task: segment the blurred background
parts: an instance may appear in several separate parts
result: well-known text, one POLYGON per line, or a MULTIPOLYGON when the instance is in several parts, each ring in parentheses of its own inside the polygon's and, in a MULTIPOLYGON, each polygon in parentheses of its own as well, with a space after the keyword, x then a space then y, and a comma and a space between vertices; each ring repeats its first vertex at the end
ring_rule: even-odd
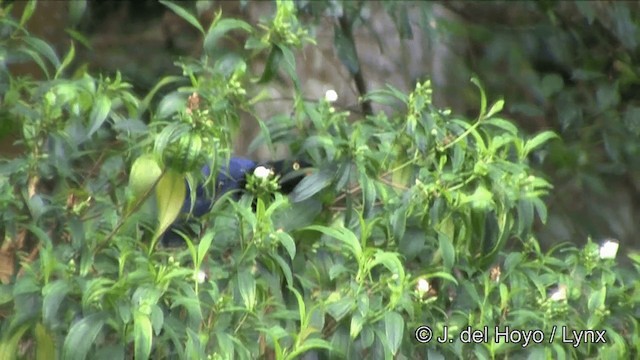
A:
MULTIPOLYGON (((584 243, 590 235, 596 242, 610 237, 620 240, 623 247, 640 248, 640 115, 640 3, 635 1, 543 1, 522 2, 418 1, 296 1, 300 17, 317 40, 317 46, 307 46, 297 59, 298 72, 307 98, 320 98, 331 88, 339 94, 338 105, 357 113, 360 109, 358 87, 340 50, 341 40, 335 30, 344 14, 349 14, 353 22, 353 36, 365 90, 379 89, 389 84, 405 92, 411 91, 416 81, 432 78, 436 105, 452 109, 456 113, 472 118, 478 113, 479 94, 469 80, 474 74, 481 80, 491 101, 503 96, 507 104, 504 117, 513 121, 528 135, 551 128, 562 137, 530 161, 556 186, 546 199, 550 211, 548 224, 538 226, 539 240, 547 246, 566 241, 584 243)), ((61 55, 67 52, 72 37, 76 45, 78 67, 87 66, 92 73, 114 74, 117 69, 141 96, 147 93, 162 76, 181 73, 173 63, 181 57, 201 56, 202 35, 165 6, 153 0, 113 1, 41 1, 27 26, 30 31, 50 43, 61 55)), ((225 17, 240 18, 252 24, 273 14, 275 3, 263 1, 180 1, 180 5, 195 13, 206 30, 218 10, 225 17)), ((270 90, 273 101, 259 105, 261 114, 285 114, 290 111, 291 85, 283 80, 270 90)), ((249 154, 248 145, 259 132, 257 123, 247 115, 235 145, 236 154, 263 160, 272 156, 262 150, 249 154)), ((11 73, 39 76, 39 70, 33 63, 10 64, 11 73)), ((4 154, 21 151, 12 146, 14 134, 4 135, 0 141, 0 151, 4 154)), ((243 38, 229 38, 223 42, 219 52, 232 51, 242 48, 243 38)), ((27 2, 15 1, 13 10, 19 15, 27 2)))

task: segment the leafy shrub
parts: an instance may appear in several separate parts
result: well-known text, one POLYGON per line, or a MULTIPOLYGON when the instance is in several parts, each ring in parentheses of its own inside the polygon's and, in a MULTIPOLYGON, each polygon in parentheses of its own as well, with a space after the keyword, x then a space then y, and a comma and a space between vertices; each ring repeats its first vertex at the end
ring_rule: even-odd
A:
MULTIPOLYGON (((335 93, 316 101, 304 100, 296 75, 294 51, 311 40, 291 3, 278 1, 274 19, 257 28, 239 20, 217 17, 206 32, 189 11, 170 3, 166 4, 204 33, 204 47, 213 52, 217 39, 234 30, 249 33, 244 53, 179 61, 185 76, 164 78, 143 100, 136 97, 121 78, 96 78, 81 70, 67 77, 64 70, 73 59, 73 47, 61 62, 42 45, 27 52, 34 60, 46 54, 56 75, 43 81, 6 77, 2 117, 22 126, 21 141, 29 151, 14 160, 2 159, 3 251, 21 260, 2 289, 0 300, 6 315, 1 327, 0 353, 3 357, 118 358, 295 358, 315 352, 324 358, 532 357, 631 357, 638 352, 638 293, 634 284, 638 274, 614 266, 615 252, 590 243, 582 250, 562 245, 543 254, 530 230, 535 216, 546 219, 546 206, 541 199, 552 186, 530 168, 527 158, 555 134, 546 131, 526 140, 509 121, 499 116, 505 101, 488 102, 478 80, 472 80, 482 94, 478 117, 470 121, 433 106, 430 81, 420 81, 409 95, 390 87, 370 92, 362 100, 394 107, 392 115, 381 112, 355 119, 333 103, 335 93), (186 192, 185 182, 215 187, 198 169, 206 163, 212 166, 212 178, 229 157, 241 110, 251 112, 253 104, 265 100, 261 92, 281 69, 294 83, 291 115, 264 119, 254 113, 263 130, 259 142, 283 145, 315 166, 289 197, 271 193, 274 179, 262 181, 249 174, 250 193, 235 202, 227 195, 218 200, 209 214, 196 221, 202 226, 198 236, 186 238, 186 249, 164 249, 157 245, 159 236, 179 215, 186 192), (495 327, 539 331, 547 344, 464 341, 465 329, 481 330, 495 327), (549 342, 553 330, 605 330, 606 344, 569 344, 559 335, 549 342), (253 73, 250 54, 269 53, 263 73, 253 73), (436 338, 449 334, 446 342, 425 344, 415 339, 428 333, 428 325, 436 338), (161 87, 178 84, 155 105, 152 101, 161 87)), ((27 44, 34 43, 24 29, 3 12, 3 30, 27 44)), ((640 256, 631 255, 638 271, 640 256)), ((4 42, 5 52, 17 51, 4 42)))

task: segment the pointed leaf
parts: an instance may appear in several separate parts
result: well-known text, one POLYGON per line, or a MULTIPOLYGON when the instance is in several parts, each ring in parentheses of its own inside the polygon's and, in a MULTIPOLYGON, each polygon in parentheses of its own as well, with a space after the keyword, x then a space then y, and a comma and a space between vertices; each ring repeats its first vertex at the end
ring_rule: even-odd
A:
POLYGON ((56 354, 56 349, 53 338, 50 332, 40 323, 38 323, 35 328, 36 350, 36 360, 47 360, 51 359, 52 354, 56 354))
POLYGON ((160 0, 160 3, 166 6, 179 16, 199 30, 202 35, 206 34, 202 26, 196 17, 183 8, 178 5, 173 3, 166 0, 160 0))
POLYGON ((277 73, 281 62, 283 57, 282 52, 278 46, 273 46, 266 61, 264 70, 261 77, 258 82, 260 84, 269 82, 277 73))
POLYGON ((162 171, 154 155, 150 154, 144 154, 137 158, 132 165, 129 177, 129 187, 134 197, 135 202, 139 201, 139 198, 148 193, 152 187, 158 180, 162 173, 162 171))
POLYGON ((391 352, 395 356, 399 349, 403 338, 404 332, 404 320, 402 316, 396 312, 389 312, 385 314, 384 319, 386 337, 390 347, 391 352))
POLYGON ((256 303, 256 283, 255 279, 251 273, 247 270, 242 271, 237 274, 238 290, 240 294, 246 308, 252 311, 256 303))
POLYGON ((524 148, 524 155, 525 157, 532 151, 551 139, 559 137, 558 135, 551 131, 544 131, 526 142, 524 148))
POLYGON ((56 68, 60 66, 60 62, 58 57, 53 48, 46 42, 38 38, 28 36, 23 39, 28 44, 38 53, 42 55, 49 60, 50 63, 56 68))
POLYGON ((337 55, 340 60, 345 66, 351 74, 355 74, 359 72, 359 63, 356 50, 355 45, 349 37, 345 35, 343 31, 339 26, 334 26, 334 46, 336 50, 337 55))
POLYGON ((32 16, 36 8, 36 5, 37 1, 35 0, 29 0, 24 9, 19 23, 20 27, 23 27, 26 23, 32 16))
POLYGON ((92 109, 90 116, 90 129, 86 137, 91 137, 102 125, 107 118, 110 112, 111 108, 111 101, 108 97, 104 95, 100 95, 97 99, 92 109))
POLYGON ((480 92, 481 102, 481 106, 480 110, 479 119, 483 119, 485 116, 486 109, 487 105, 487 101, 485 93, 479 80, 475 77, 471 78, 471 82, 477 86, 480 92))
POLYGON ((328 170, 316 172, 306 177, 299 183, 291 194, 291 201, 295 203, 303 201, 313 196, 331 184, 335 174, 328 170))
POLYGON ((334 238, 344 243, 354 256, 359 263, 361 261, 362 251, 361 245, 356 236, 352 231, 348 229, 343 227, 335 228, 331 228, 324 226, 318 225, 315 225, 304 228, 308 230, 313 230, 321 232, 326 235, 334 238))
POLYGON ((157 237, 166 231, 166 230, 174 221, 177 217, 183 205, 184 200, 186 196, 186 186, 183 175, 170 169, 159 180, 156 190, 158 213, 158 220, 159 224, 156 234, 157 237))
POLYGON ((500 99, 494 103, 487 113, 485 117, 488 118, 489 118, 495 114, 499 113, 503 108, 505 103, 504 99, 500 99))
POLYGON ((106 317, 104 313, 95 313, 86 316, 72 326, 68 333, 63 346, 62 358, 72 360, 76 359, 81 360, 87 359, 90 350, 102 328, 105 324, 105 319, 106 317))
POLYGON ((219 21, 213 22, 210 28, 205 37, 204 42, 204 48, 210 56, 214 52, 217 45, 218 40, 228 32, 235 29, 240 29, 250 33, 253 29, 249 24, 241 20, 228 18, 226 19, 220 19, 219 21))
POLYGON ((148 359, 151 352, 153 334, 152 333, 152 325, 149 316, 139 311, 134 312, 134 345, 135 359, 148 359))
POLYGON ((72 41, 70 47, 69 51, 58 68, 57 67, 56 73, 54 78, 57 79, 62 73, 69 65, 71 63, 75 56, 75 46, 73 42, 72 41))

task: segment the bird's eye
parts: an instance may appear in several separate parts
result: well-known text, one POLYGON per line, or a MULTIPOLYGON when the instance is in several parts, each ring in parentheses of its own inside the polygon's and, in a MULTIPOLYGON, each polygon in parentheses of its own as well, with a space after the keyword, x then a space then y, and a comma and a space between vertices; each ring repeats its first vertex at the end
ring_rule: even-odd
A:
POLYGON ((297 162, 294 162, 292 166, 293 170, 297 171, 298 169, 299 171, 300 166, 301 165, 297 162))

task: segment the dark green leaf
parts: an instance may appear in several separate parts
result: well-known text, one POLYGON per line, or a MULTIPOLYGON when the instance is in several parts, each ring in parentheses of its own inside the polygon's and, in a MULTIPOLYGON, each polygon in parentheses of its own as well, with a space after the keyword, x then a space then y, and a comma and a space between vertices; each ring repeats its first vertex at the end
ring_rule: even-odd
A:
POLYGON ((351 39, 343 33, 343 30, 338 26, 334 26, 334 46, 336 50, 337 55, 340 60, 346 67, 351 74, 357 74, 360 70, 359 65, 359 61, 357 55, 355 45, 351 39))
POLYGON ((443 265, 446 270, 450 270, 454 265, 456 256, 454 247, 452 241, 449 236, 443 233, 439 233, 438 239, 439 243, 439 250, 441 251, 443 260, 443 265))
POLYGON ((385 332, 390 348, 392 354, 395 356, 398 352, 404 336, 404 321, 403 317, 399 314, 395 312, 387 312, 384 316, 385 332))
POLYGON ((252 310, 256 303, 256 283, 255 279, 251 273, 247 269, 239 272, 237 276, 238 286, 238 290, 242 298, 244 305, 247 309, 252 310))
POLYGON ((49 44, 42 40, 34 37, 27 36, 24 39, 25 42, 30 45, 33 49, 46 58, 56 68, 60 67, 60 62, 58 57, 53 48, 49 44))
POLYGON ((59 78, 62 73, 69 65, 73 60, 75 56, 75 47, 73 42, 72 41, 70 47, 69 51, 56 71, 55 78, 59 78))
POLYGON ((213 22, 206 35, 204 41, 204 48, 207 53, 211 56, 215 54, 215 52, 218 40, 228 32, 232 30, 239 29, 243 30, 250 33, 253 29, 249 24, 241 20, 228 18, 226 19, 220 19, 219 21, 213 22))
POLYGON ((277 46, 273 46, 266 61, 264 70, 260 79, 258 82, 259 84, 266 83, 272 80, 275 75, 276 77, 281 62, 283 58, 282 50, 277 46))
POLYGON ((320 170, 306 177, 299 183, 291 194, 291 199, 293 203, 303 201, 313 196, 330 185, 334 177, 334 172, 327 170, 320 170))
POLYGON ((62 354, 62 358, 72 360, 76 359, 81 360, 87 359, 89 352, 94 344, 98 335, 105 324, 106 317, 106 313, 95 313, 86 316, 74 324, 69 331, 64 342, 62 354))
POLYGON ((201 34, 205 34, 204 30, 197 18, 186 10, 178 5, 173 3, 166 0, 160 0, 160 3, 166 6, 179 16, 199 30, 201 34))
POLYGON ((93 107, 89 118, 90 124, 90 129, 86 137, 91 137, 103 124, 107 118, 111 110, 111 101, 109 97, 104 95, 100 95, 97 99, 93 107))
POLYGON ((44 325, 51 326, 55 324, 59 315, 60 305, 71 289, 71 287, 67 281, 63 280, 56 280, 46 285, 43 289, 43 302, 42 306, 43 314, 42 314, 44 325))

